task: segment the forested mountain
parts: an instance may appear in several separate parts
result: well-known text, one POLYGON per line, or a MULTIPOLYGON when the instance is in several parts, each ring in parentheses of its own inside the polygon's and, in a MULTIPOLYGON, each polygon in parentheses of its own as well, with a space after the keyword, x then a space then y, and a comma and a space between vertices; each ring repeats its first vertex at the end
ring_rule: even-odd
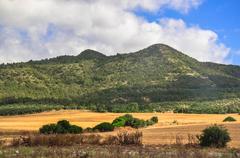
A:
POLYGON ((160 44, 156 44, 137 52, 125 54, 118 54, 114 56, 106 56, 97 51, 89 50, 85 50, 77 56, 64 56, 38 61, 31 61, 24 63, 9 64, 0 66, 0 104, 25 103, 51 103, 65 105, 76 105, 113 106, 134 103, 143 106, 148 106, 154 103, 170 102, 205 101, 212 101, 222 99, 240 98, 240 67, 238 66, 200 62, 166 45, 160 44))

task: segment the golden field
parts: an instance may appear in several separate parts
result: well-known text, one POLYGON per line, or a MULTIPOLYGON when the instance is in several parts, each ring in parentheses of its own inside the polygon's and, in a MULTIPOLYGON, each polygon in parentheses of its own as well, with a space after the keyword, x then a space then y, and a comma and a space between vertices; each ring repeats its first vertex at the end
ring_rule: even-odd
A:
MULTIPOLYGON (((182 143, 188 142, 190 136, 194 136, 198 134, 206 127, 212 124, 221 124, 228 128, 231 136, 232 140, 229 145, 232 147, 240 147, 240 115, 236 114, 185 114, 163 113, 133 113, 132 116, 143 119, 148 119, 154 116, 158 116, 159 120, 159 123, 153 126, 147 128, 141 129, 143 132, 143 144, 169 144, 176 143, 176 137, 182 143), (222 120, 228 116, 232 116, 239 121, 232 123, 223 123, 222 120)), ((112 122, 113 119, 124 114, 120 113, 98 113, 86 111, 72 110, 62 110, 58 111, 44 112, 43 113, 23 115, 13 116, 0 116, 0 131, 6 132, 11 131, 34 131, 39 129, 42 125, 50 123, 56 123, 58 120, 65 119, 69 120, 72 124, 78 125, 84 128, 88 127, 92 127, 101 122, 112 122)))

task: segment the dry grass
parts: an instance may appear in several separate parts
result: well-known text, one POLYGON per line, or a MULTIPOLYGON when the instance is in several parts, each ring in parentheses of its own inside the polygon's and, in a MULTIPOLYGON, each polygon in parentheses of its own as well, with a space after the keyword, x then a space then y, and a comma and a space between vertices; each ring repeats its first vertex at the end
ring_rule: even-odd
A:
POLYGON ((106 136, 98 134, 54 134, 50 135, 36 134, 31 134, 24 136, 20 136, 16 138, 15 138, 11 141, 9 146, 14 146, 12 147, 21 146, 27 146, 31 147, 38 146, 66 146, 81 145, 85 144, 92 145, 136 145, 134 146, 142 145, 142 132, 138 131, 130 132, 125 131, 121 131, 116 135, 108 135, 106 136))
MULTIPOLYGON (((240 115, 236 114, 185 114, 163 113, 133 113, 133 116, 139 118, 144 119, 148 119, 154 116, 158 116, 159 120, 159 123, 155 125, 142 130, 143 134, 143 143, 146 144, 187 144, 195 141, 194 138, 195 135, 200 133, 204 128, 210 125, 215 123, 219 124, 223 124, 229 129, 232 139, 229 145, 232 147, 240 147, 240 115), (237 119, 237 121, 233 123, 225 123, 221 122, 228 116, 231 116, 237 119)), ((6 136, 9 131, 13 133, 18 133, 15 131, 20 131, 24 130, 31 131, 38 130, 38 128, 44 124, 57 122, 58 120, 65 119, 69 120, 72 124, 76 124, 85 128, 88 127, 92 127, 101 122, 112 122, 113 119, 124 114, 120 113, 98 113, 86 111, 68 110, 62 110, 60 111, 55 111, 47 112, 36 114, 25 115, 19 116, 6 116, 0 117, 0 126, 2 134, 0 132, 0 138, 6 136)), ((118 132, 112 133, 105 133, 101 135, 116 135, 118 132)))
MULTIPOLYGON (((143 143, 146 144, 178 144, 178 142, 181 142, 181 144, 188 144, 192 142, 196 142, 195 135, 200 134, 203 129, 210 125, 211 124, 200 124, 194 125, 187 125, 173 126, 165 127, 153 128, 143 129, 143 143)), ((235 147, 239 148, 240 146, 240 134, 239 136, 240 130, 240 124, 238 123, 229 123, 223 125, 229 130, 231 138, 232 138, 231 142, 229 144, 230 147, 235 147)))
POLYGON ((0 153, 0 157, 23 158, 66 158, 238 158, 240 155, 240 151, 235 149, 216 149, 202 148, 179 146, 155 146, 151 145, 143 146, 130 146, 108 145, 78 145, 74 146, 66 146, 62 147, 60 146, 54 147, 56 146, 50 147, 43 146, 33 147, 16 147, 6 148, 2 149, 0 153))
MULTIPOLYGON (((42 113, 25 115, 11 116, 0 116, 0 128, 3 130, 36 130, 44 124, 57 122, 58 120, 65 119, 69 120, 73 124, 75 124, 84 127, 92 127, 99 123, 104 122, 111 122, 115 118, 119 116, 123 115, 123 113, 98 113, 86 111, 72 110, 62 110, 58 111, 44 112, 42 113)), ((228 114, 185 114, 163 113, 133 113, 134 117, 140 118, 145 120, 150 118, 153 116, 159 116, 159 123, 155 126, 159 127, 173 125, 177 125, 172 122, 177 121, 178 125, 183 125, 192 124, 217 123, 221 123, 226 116, 232 116, 237 119, 240 124, 240 115, 236 114, 226 115, 228 114)))

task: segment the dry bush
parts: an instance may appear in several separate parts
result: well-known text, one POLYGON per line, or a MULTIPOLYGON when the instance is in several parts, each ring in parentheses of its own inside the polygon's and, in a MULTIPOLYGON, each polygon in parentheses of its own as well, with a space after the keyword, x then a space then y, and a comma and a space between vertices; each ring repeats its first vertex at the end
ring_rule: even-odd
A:
POLYGON ((176 135, 175 140, 175 144, 178 145, 184 145, 184 139, 182 135, 176 135))
POLYGON ((138 131, 134 132, 129 132, 131 133, 124 131, 123 132, 119 132, 117 136, 118 138, 119 144, 124 145, 142 145, 142 136, 143 136, 142 132, 138 131))
POLYGON ((82 135, 83 138, 82 143, 83 144, 94 144, 99 145, 97 144, 102 144, 103 138, 103 137, 97 134, 91 134, 87 135, 82 135))
POLYGON ((110 135, 105 137, 97 134, 53 134, 51 135, 33 134, 26 136, 21 136, 12 140, 11 145, 14 146, 69 146, 79 144, 83 144, 104 145, 102 144, 111 145, 130 145, 128 144, 137 145, 141 145, 142 143, 142 132, 137 131, 135 132, 130 132, 132 133, 125 132, 121 132, 116 136, 114 136, 110 135))
POLYGON ((108 135, 110 136, 107 136, 104 140, 103 144, 108 145, 119 145, 119 141, 118 136, 108 135))
POLYGON ((197 135, 188 134, 188 141, 187 145, 193 145, 191 146, 199 144, 199 142, 196 136, 197 135))
POLYGON ((30 135, 23 137, 22 136, 18 138, 13 139, 12 143, 12 146, 21 146, 19 145, 28 146, 68 146, 78 144, 100 144, 100 140, 103 138, 101 136, 93 134, 89 135, 73 134, 59 134, 47 135, 38 134, 34 135, 30 135))
POLYGON ((6 146, 8 142, 6 139, 2 138, 0 140, 0 147, 6 146))

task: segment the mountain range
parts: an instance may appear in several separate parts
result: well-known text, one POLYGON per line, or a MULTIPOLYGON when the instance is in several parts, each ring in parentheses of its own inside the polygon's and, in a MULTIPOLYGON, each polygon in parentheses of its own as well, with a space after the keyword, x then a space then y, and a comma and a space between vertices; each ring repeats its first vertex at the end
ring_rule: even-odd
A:
POLYGON ((37 61, 31 61, 23 63, 7 64, 0 65, 0 104, 25 103, 32 102, 39 103, 71 104, 82 105, 110 105, 135 103, 144 106, 152 103, 188 101, 210 101, 222 99, 240 98, 240 66, 218 64, 207 62, 200 62, 167 45, 161 44, 155 44, 134 53, 123 54, 119 54, 112 56, 107 56, 99 52, 92 50, 86 50, 76 56, 61 56, 54 58, 37 61))

